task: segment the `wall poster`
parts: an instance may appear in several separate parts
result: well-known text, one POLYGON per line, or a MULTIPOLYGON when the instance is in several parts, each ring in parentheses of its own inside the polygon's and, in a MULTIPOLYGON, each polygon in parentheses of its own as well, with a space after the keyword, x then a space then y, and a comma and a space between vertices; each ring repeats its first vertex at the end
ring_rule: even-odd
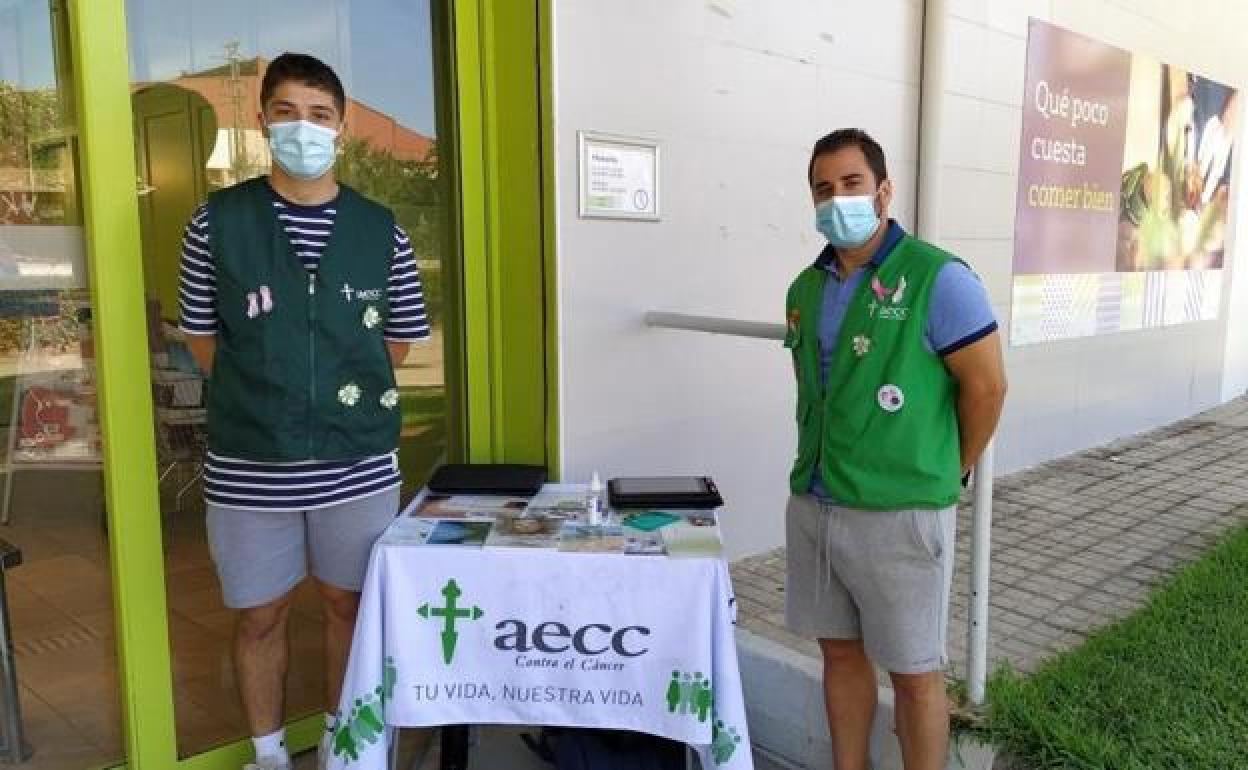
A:
POLYGON ((1215 319, 1220 306, 1227 235, 1232 152, 1239 112, 1239 91, 1186 70, 1032 19, 1029 26, 1015 234, 1011 343, 1021 345, 1215 319))

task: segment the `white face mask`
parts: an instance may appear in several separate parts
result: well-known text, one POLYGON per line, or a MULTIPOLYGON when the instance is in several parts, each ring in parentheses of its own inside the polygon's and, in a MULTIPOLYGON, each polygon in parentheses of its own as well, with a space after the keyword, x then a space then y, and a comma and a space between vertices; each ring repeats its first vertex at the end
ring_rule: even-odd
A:
POLYGON ((879 226, 880 218, 875 209, 876 194, 855 196, 836 196, 816 206, 816 228, 835 248, 852 248, 862 245, 875 233, 879 226))
POLYGON ((269 143, 274 161, 291 176, 301 179, 310 180, 319 178, 327 173, 334 163, 336 155, 335 141, 338 135, 336 130, 302 120, 268 124, 269 143))

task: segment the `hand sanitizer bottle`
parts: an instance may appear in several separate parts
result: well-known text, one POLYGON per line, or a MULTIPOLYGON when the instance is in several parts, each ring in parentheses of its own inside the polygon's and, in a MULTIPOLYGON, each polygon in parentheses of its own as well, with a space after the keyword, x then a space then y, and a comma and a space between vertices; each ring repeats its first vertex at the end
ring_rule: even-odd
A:
POLYGON ((602 480, 596 470, 592 475, 587 501, 587 510, 590 526, 599 526, 603 525, 603 516, 605 505, 602 480))

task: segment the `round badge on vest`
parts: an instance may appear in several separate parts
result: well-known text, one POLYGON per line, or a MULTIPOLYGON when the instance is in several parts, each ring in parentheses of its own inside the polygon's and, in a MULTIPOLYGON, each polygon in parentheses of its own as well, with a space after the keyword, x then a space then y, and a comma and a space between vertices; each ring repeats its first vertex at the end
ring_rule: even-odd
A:
POLYGON ((887 412, 892 413, 898 412, 904 405, 905 397, 903 392, 898 386, 891 384, 887 384, 880 387, 877 393, 877 401, 881 409, 887 412))

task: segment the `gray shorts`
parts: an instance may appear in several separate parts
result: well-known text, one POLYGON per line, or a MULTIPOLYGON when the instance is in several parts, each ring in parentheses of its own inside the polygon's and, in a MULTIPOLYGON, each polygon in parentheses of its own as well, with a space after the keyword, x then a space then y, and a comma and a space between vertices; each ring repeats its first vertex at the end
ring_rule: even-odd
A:
POLYGON ((343 590, 357 591, 361 590, 373 544, 398 513, 399 491, 398 487, 351 502, 308 511, 282 512, 249 510, 208 504, 206 509, 209 546, 221 584, 225 606, 232 608, 250 608, 270 603, 289 592, 311 572, 320 581, 343 590))
POLYGON ((791 496, 786 511, 787 565, 786 624, 794 634, 823 639, 861 639, 870 659, 892 673, 923 673, 942 669, 946 661, 946 633, 953 560, 956 507, 941 510, 865 511, 823 503, 811 495, 791 496))

